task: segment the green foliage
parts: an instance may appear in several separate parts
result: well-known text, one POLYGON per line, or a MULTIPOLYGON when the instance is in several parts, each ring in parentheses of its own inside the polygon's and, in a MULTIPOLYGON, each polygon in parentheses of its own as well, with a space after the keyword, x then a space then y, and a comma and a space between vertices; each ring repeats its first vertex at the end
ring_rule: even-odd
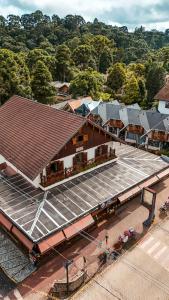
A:
POLYGON ((94 51, 91 46, 87 45, 84 44, 77 47, 73 52, 73 59, 76 65, 80 70, 84 70, 84 69, 88 68, 89 65, 92 60, 93 51, 94 51))
POLYGON ((9 97, 15 94, 19 94, 18 95, 30 97, 31 96, 30 79, 29 72, 27 67, 21 55, 17 55, 12 52, 12 51, 4 49, 0 49, 0 102, 1 104, 5 102, 9 97))
MULTIPOLYGON (((35 65, 37 70, 37 62, 42 62, 47 68, 52 75, 53 80, 68 81, 83 75, 81 71, 85 72, 93 79, 93 74, 96 76, 96 83, 98 80, 98 73, 92 71, 97 71, 106 75, 108 88, 105 91, 114 96, 125 101, 133 103, 134 99, 141 103, 142 107, 151 107, 153 102, 153 98, 163 84, 165 71, 169 72, 169 28, 164 32, 154 30, 148 31, 144 27, 136 28, 134 32, 129 32, 126 26, 119 27, 115 26, 107 25, 95 18, 93 22, 86 22, 80 15, 71 15, 61 18, 55 14, 51 17, 38 10, 32 13, 19 16, 11 14, 6 18, 0 15, 0 97, 2 103, 12 95, 17 93, 31 98, 31 91, 30 76, 34 79, 35 65), (135 91, 129 93, 129 88, 133 86, 135 91), (127 74, 132 73, 131 79, 127 74)), ((92 80, 94 93, 91 87, 83 85, 79 92, 83 95, 91 93, 98 96, 97 84, 92 80)), ((34 88, 34 94, 36 94, 35 87, 34 88)))
POLYGON ((165 70, 160 64, 156 63, 153 63, 147 66, 146 78, 146 80, 147 96, 148 106, 151 107, 152 102, 156 94, 164 84, 165 74, 165 70))
POLYGON ((139 102, 140 92, 138 82, 136 78, 133 73, 131 73, 127 75, 126 83, 124 87, 124 95, 123 99, 126 105, 127 104, 131 104, 139 102))
POLYGON ((100 100, 101 100, 105 102, 106 102, 110 101, 111 97, 111 94, 103 92, 101 93, 100 94, 100 100))
POLYGON ((100 94, 102 90, 104 81, 103 78, 103 76, 96 71, 91 70, 93 69, 87 69, 89 70, 81 71, 72 81, 70 87, 70 89, 74 97, 81 96, 90 96, 94 99, 98 99, 100 98, 100 94))
POLYGON ((53 99, 55 94, 55 90, 53 86, 51 86, 52 76, 49 70, 42 61, 37 61, 35 65, 34 71, 31 84, 34 97, 34 99, 41 103, 48 104, 53 102, 53 99))
POLYGON ((71 53, 69 48, 64 44, 57 47, 56 58, 56 63, 55 65, 56 69, 56 73, 55 77, 59 80, 64 81, 68 81, 70 80, 72 76, 71 75, 71 53))
POLYGON ((124 66, 120 63, 117 63, 114 65, 109 70, 107 81, 108 88, 109 86, 113 91, 118 92, 119 89, 121 89, 125 81, 126 75, 124 66))

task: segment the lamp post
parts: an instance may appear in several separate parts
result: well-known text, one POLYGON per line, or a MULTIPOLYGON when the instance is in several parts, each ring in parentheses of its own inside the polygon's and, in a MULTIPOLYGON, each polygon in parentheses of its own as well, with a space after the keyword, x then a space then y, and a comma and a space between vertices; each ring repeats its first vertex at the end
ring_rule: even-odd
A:
POLYGON ((69 292, 69 267, 73 262, 73 260, 69 260, 65 262, 64 265, 64 266, 66 270, 66 278, 67 292, 67 296, 69 292))

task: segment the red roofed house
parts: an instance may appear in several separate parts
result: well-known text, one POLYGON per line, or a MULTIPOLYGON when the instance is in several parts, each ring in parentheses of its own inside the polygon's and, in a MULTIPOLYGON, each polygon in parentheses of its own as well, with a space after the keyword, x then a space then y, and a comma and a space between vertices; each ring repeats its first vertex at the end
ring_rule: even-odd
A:
POLYGON ((96 165, 111 159, 115 158, 115 154, 112 148, 112 140, 116 138, 91 121, 77 115, 65 111, 57 110, 53 108, 19 96, 14 96, 0 108, 0 162, 1 166, 5 163, 24 177, 36 187, 40 186, 44 187, 51 186, 58 182, 96 165))
POLYGON ((154 99, 159 100, 158 107, 158 111, 163 114, 169 114, 169 82, 167 81, 166 83, 160 90, 156 95, 154 98, 154 99))

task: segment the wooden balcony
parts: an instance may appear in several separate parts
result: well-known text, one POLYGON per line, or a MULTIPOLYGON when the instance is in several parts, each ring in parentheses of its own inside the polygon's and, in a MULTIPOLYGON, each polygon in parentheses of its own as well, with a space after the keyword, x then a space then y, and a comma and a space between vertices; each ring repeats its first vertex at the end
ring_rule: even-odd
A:
POLYGON ((62 180, 70 177, 87 170, 91 168, 93 168, 105 162, 113 159, 116 158, 115 151, 113 148, 110 152, 97 156, 93 159, 87 161, 81 162, 83 163, 73 165, 71 168, 66 168, 63 170, 59 171, 55 173, 51 173, 46 176, 47 177, 43 176, 41 178, 41 185, 44 187, 50 186, 51 185, 62 180))
POLYGON ((132 133, 140 135, 144 133, 144 128, 138 125, 130 125, 127 127, 127 131, 132 133))
POLYGON ((161 141, 162 142, 166 141, 166 143, 169 139, 169 134, 161 131, 153 131, 151 137, 153 140, 161 141))
POLYGON ((64 179, 65 178, 65 174, 64 170, 62 170, 55 173, 52 173, 46 176, 47 177, 42 180, 41 181, 42 186, 46 187, 55 183, 64 179))

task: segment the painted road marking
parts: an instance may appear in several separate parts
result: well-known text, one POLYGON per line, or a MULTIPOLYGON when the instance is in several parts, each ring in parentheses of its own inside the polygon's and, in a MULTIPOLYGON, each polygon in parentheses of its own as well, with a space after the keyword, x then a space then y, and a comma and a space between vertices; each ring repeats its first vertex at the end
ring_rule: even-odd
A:
POLYGON ((21 300, 23 300, 23 298, 20 293, 18 289, 14 289, 14 291, 13 292, 16 298, 16 299, 21 300))
POLYGON ((155 243, 147 252, 149 254, 151 254, 155 249, 159 247, 160 243, 159 241, 155 243))
POLYGON ((154 239, 151 235, 149 238, 142 242, 144 243, 140 244, 140 246, 139 247, 144 249, 148 244, 154 240, 154 239))
POLYGON ((159 249, 161 250, 157 252, 153 257, 156 259, 160 258, 160 256, 164 253, 167 248, 167 246, 165 246, 161 249, 159 249))

